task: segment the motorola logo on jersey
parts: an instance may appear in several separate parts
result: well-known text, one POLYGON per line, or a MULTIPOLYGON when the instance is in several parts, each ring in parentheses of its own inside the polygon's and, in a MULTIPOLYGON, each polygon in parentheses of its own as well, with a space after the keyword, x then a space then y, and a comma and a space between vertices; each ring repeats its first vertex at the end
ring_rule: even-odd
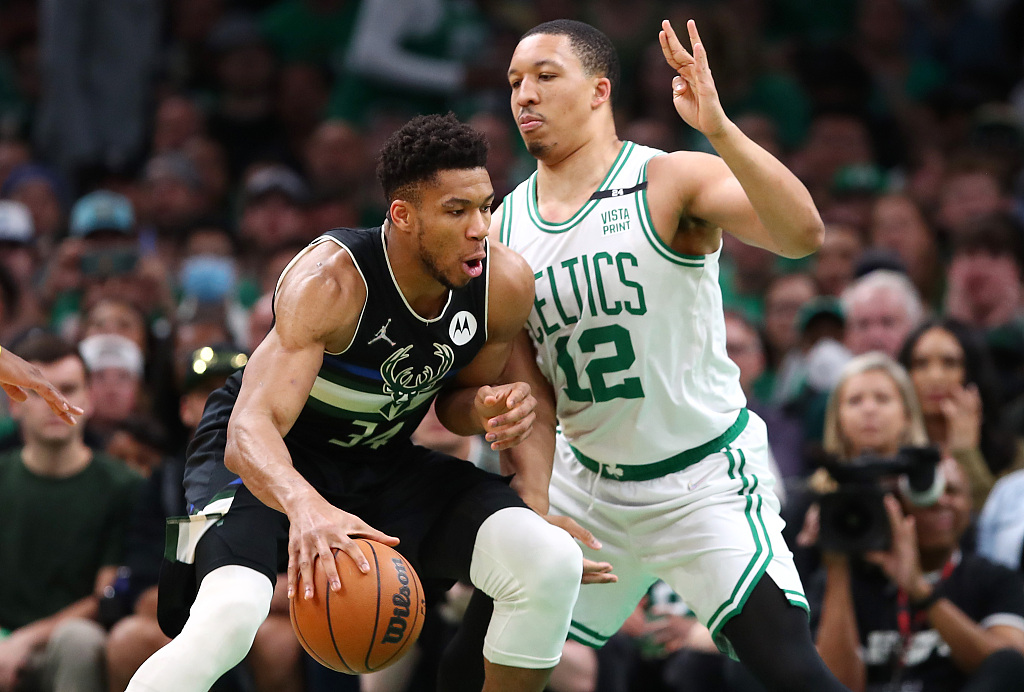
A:
POLYGON ((469 342, 475 336, 477 329, 477 321, 475 316, 471 313, 467 311, 459 311, 453 318, 449 327, 449 334, 453 343, 458 346, 462 346, 469 342))

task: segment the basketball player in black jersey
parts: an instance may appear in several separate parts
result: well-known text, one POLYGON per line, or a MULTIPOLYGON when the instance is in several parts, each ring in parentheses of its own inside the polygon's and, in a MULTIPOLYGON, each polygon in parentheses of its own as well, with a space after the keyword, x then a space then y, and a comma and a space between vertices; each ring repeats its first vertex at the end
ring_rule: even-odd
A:
POLYGON ((365 573, 370 568, 351 537, 366 537, 397 546, 425 581, 466 579, 495 600, 494 616, 484 646, 487 690, 540 691, 560 655, 581 578, 582 554, 571 536, 528 509, 505 481, 466 462, 412 445, 409 437, 442 387, 458 388, 461 394, 446 398, 438 416, 459 433, 485 432, 495 449, 515 444, 529 433, 535 402, 522 382, 494 387, 533 303, 533 273, 516 253, 486 242, 493 192, 485 167, 486 145, 481 135, 451 116, 419 116, 391 136, 382 151, 377 172, 390 205, 387 220, 379 229, 336 229, 313 241, 281 274, 275 297, 276 324, 240 373, 211 395, 190 449, 185 483, 191 518, 177 522, 178 542, 161 575, 160 624, 175 639, 141 666, 127 690, 206 691, 221 674, 242 660, 269 609, 276 573, 287 563, 289 591, 308 585, 297 598, 312 598, 314 559, 321 558, 332 590, 341 588, 331 549, 343 550, 365 573))

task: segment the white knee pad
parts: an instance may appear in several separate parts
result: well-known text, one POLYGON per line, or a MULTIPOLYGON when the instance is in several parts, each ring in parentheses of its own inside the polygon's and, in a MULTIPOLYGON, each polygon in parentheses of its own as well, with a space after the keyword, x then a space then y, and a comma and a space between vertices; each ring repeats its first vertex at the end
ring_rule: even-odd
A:
POLYGON ((486 519, 479 529, 474 547, 470 571, 472 583, 494 600, 494 610, 484 643, 484 655, 491 663, 530 669, 548 669, 558 663, 568 630, 573 607, 579 591, 582 572, 582 551, 568 533, 550 524, 528 508, 504 508, 486 519))
POLYGON ((250 568, 229 564, 214 570, 203 579, 187 622, 179 635, 145 662, 129 683, 128 692, 165 690, 169 692, 206 692, 220 676, 243 660, 251 646, 257 631, 269 613, 274 585, 262 574, 250 568))

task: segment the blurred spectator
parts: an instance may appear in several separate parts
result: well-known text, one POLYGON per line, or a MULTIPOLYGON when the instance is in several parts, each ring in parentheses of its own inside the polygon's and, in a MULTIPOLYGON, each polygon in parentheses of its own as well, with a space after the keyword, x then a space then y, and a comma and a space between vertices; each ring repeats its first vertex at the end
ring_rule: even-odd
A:
POLYGON ((89 396, 94 408, 89 418, 89 429, 105 446, 118 424, 135 414, 140 414, 147 410, 148 402, 143 386, 144 359, 141 349, 131 340, 115 334, 96 334, 82 340, 79 345, 80 353, 90 373, 89 396))
POLYGON ((31 216, 27 208, 19 202, 0 200, 0 262, 18 294, 10 296, 10 305, 0 322, 0 343, 9 343, 9 337, 22 333, 32 326, 44 326, 45 318, 36 294, 35 285, 41 262, 35 241, 35 234, 31 216))
POLYGON ((152 82, 158 59, 161 7, 154 3, 139 3, 128 0, 79 0, 75 2, 44 0, 40 3, 40 60, 43 90, 33 134, 37 149, 77 185, 89 182, 89 173, 97 167, 120 171, 137 159, 144 147, 152 82))
POLYGON ((1019 572, 1024 572, 1024 514, 1021 510, 1021 498, 1024 494, 1024 470, 1017 470, 998 480, 993 487, 978 517, 977 540, 977 550, 980 556, 1019 572))
POLYGON ((967 220, 954 234, 952 255, 948 264, 947 279, 946 311, 948 315, 974 327, 990 330, 1012 323, 1021 318, 1022 302, 1022 273, 1024 232, 1019 224, 1005 213, 967 220))
POLYGON ((152 417, 130 415, 117 423, 109 438, 104 451, 111 456, 124 462, 126 466, 145 478, 149 478, 163 461, 167 447, 167 440, 163 427, 152 417))
POLYGON ((1002 418, 993 364, 981 334, 954 320, 945 319, 925 323, 909 335, 900 353, 900 361, 911 375, 924 415, 930 441, 958 461, 969 479, 973 507, 982 507, 996 479, 1009 472, 1024 467, 1024 451, 1018 441, 1000 425, 1002 418))
POLYGON ((304 160, 305 172, 316 195, 330 195, 352 200, 358 210, 366 203, 367 187, 367 167, 370 163, 366 148, 359 131, 348 123, 338 120, 325 120, 313 133, 306 144, 304 160))
POLYGON ((169 36, 163 59, 163 69, 167 80, 172 88, 188 91, 208 91, 214 89, 213 60, 207 38, 224 14, 226 3, 222 0, 179 0, 169 5, 169 36))
POLYGON ((830 187, 837 172, 844 166, 856 164, 870 164, 874 162, 873 146, 868 128, 862 119, 855 114, 838 111, 821 113, 812 120, 808 135, 801 149, 794 154, 791 160, 792 169, 808 187, 817 203, 822 204, 828 200, 830 187))
POLYGON ((208 136, 196 136, 187 141, 182 152, 191 163, 200 181, 200 186, 205 196, 205 207, 213 214, 226 213, 231 182, 226 152, 223 146, 217 141, 208 136))
POLYGON ((832 671, 852 689, 892 689, 937 692, 968 690, 980 692, 1008 692, 1024 688, 1024 581, 1010 570, 976 555, 963 555, 958 545, 970 522, 971 508, 968 481, 956 462, 948 458, 941 463, 946 492, 932 506, 920 506, 888 496, 885 503, 892 537, 891 548, 858 556, 831 554, 825 559, 824 582, 817 633, 818 648, 832 671))
POLYGON ((841 297, 846 320, 846 345, 855 356, 872 351, 880 351, 893 358, 897 356, 907 336, 924 318, 923 308, 916 289, 906 275, 889 270, 880 269, 864 275, 848 287, 841 297))
POLYGON ((862 238, 866 236, 870 221, 872 208, 878 195, 884 191, 886 186, 885 178, 878 166, 867 164, 845 165, 836 171, 829 189, 830 200, 822 208, 822 218, 826 223, 852 226, 862 238))
POLYGON ((263 12, 260 18, 260 27, 277 54, 284 63, 304 62, 323 67, 341 61, 350 42, 357 13, 361 3, 356 0, 279 0, 263 12))
POLYGON ((764 331, 769 364, 773 370, 777 369, 788 352, 798 345, 799 337, 796 327, 796 317, 801 307, 815 296, 817 292, 813 279, 802 272, 782 275, 772 281, 764 295, 764 331))
POLYGON ((207 309, 218 308, 230 333, 240 338, 245 332, 247 309, 242 303, 238 262, 238 244, 234 236, 218 222, 210 220, 194 225, 184 237, 177 271, 180 300, 177 313, 179 320, 190 320, 202 306, 207 309))
POLYGON ((12 170, 19 166, 29 163, 31 159, 31 150, 28 144, 22 140, 8 137, 0 137, 0 189, 2 189, 6 181, 12 170))
POLYGON ((994 161, 976 156, 962 155, 949 163, 941 184, 936 215, 936 221, 944 231, 950 235, 954 243, 959 231, 969 228, 972 220, 1010 210, 1009 192, 1006 182, 1002 179, 999 165, 994 161))
POLYGON ((202 179, 189 158, 178 152, 169 152, 152 157, 146 164, 143 173, 142 196, 140 202, 140 224, 144 230, 141 240, 143 248, 154 248, 163 261, 168 263, 173 261, 176 248, 185 229, 196 220, 209 212, 209 198, 202 186, 202 179))
POLYGON ((722 243, 720 283, 721 287, 723 304, 725 308, 739 311, 754 321, 760 322, 765 316, 765 294, 775 277, 776 271, 776 256, 768 251, 741 241, 731 234, 722 234, 722 243))
POLYGON ((441 112, 457 106, 456 100, 483 89, 507 91, 506 65, 507 55, 496 56, 487 41, 488 28, 483 18, 472 4, 442 0, 408 0, 399 4, 383 0, 361 0, 348 52, 332 98, 331 115, 357 123, 365 123, 377 111, 386 110, 413 113, 441 112))
POLYGON ((69 203, 68 191, 64 182, 53 170, 41 165, 30 163, 18 166, 12 169, 0 189, 0 198, 9 199, 23 203, 31 212, 35 233, 35 237, 40 251, 45 257, 53 250, 65 229, 65 217, 69 203))
POLYGON ((226 16, 218 22, 209 35, 209 46, 214 54, 218 87, 216 106, 208 119, 208 133, 225 147, 231 174, 236 177, 251 163, 263 156, 284 154, 285 147, 281 124, 276 115, 273 94, 276 66, 275 57, 261 35, 257 22, 253 16, 243 13, 233 13, 226 16))
POLYGON ((307 243, 318 232, 308 228, 303 210, 309 199, 309 188, 294 171, 282 165, 273 165, 253 172, 245 182, 243 204, 239 226, 239 237, 246 245, 247 250, 259 257, 277 246, 297 239, 307 243))
POLYGON ((259 298, 250 311, 247 332, 246 348, 250 352, 254 351, 267 335, 272 327, 274 318, 273 309, 273 290, 265 293, 259 298))
POLYGON ((193 138, 205 133, 204 115, 198 105, 190 98, 182 94, 170 93, 159 100, 154 117, 151 149, 154 156, 174 152, 182 152, 186 144, 193 138))
POLYGON ((883 195, 875 201, 870 220, 868 237, 871 246, 893 251, 899 256, 907 270, 908 275, 927 304, 935 306, 939 303, 942 284, 941 265, 938 260, 937 244, 935 234, 917 204, 908 196, 896 193, 883 195))
MULTIPOLYGON (((118 461, 87 447, 82 440, 84 425, 70 426, 56 416, 42 398, 31 393, 27 400, 10 404, 21 429, 25 445, 0 457, 0 552, 4 557, 4 569, 0 571, 0 627, 5 635, 0 640, 0 689, 76 690, 103 692, 103 629, 96 623, 100 593, 114 581, 123 554, 123 542, 138 485, 138 476, 118 461)), ((18 345, 18 351, 73 403, 87 409, 82 420, 87 420, 92 408, 87 392, 88 375, 82 359, 71 345, 43 333, 18 345)))
POLYGON ((308 140, 325 116, 332 78, 325 68, 309 63, 292 63, 283 66, 278 75, 275 100, 278 118, 281 123, 290 156, 295 160, 300 160, 304 155, 308 140))
POLYGON ((838 297, 854 279, 854 267, 863 249, 862 235, 854 226, 842 224, 827 224, 823 243, 813 258, 813 267, 811 272, 820 294, 829 296, 838 297))
POLYGON ((101 189, 83 197, 73 206, 69 237, 63 241, 47 266, 41 291, 44 301, 51 306, 51 322, 63 332, 72 333, 76 332, 80 306, 95 290, 130 295, 149 316, 173 315, 173 304, 166 266, 154 255, 140 256, 139 243, 132 204, 125 196, 101 189))
POLYGON ((145 357, 150 349, 146 316, 131 296, 101 295, 86 305, 80 327, 79 340, 100 334, 115 334, 126 338, 134 343, 145 357))

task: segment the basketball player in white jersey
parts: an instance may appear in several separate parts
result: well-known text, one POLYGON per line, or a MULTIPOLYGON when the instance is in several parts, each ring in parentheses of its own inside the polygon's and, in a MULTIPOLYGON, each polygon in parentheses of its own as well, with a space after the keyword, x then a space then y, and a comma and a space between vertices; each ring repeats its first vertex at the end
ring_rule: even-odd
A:
MULTIPOLYGON (((724 114, 695 25, 688 23, 693 55, 684 49, 667 20, 659 37, 666 59, 677 72, 671 94, 681 119, 705 135, 720 156, 691 152, 668 153, 618 140, 612 110, 620 76, 614 49, 605 34, 581 22, 558 20, 531 29, 518 44, 508 70, 513 114, 529 151, 538 161, 537 172, 506 197, 491 221, 502 241, 525 258, 535 272, 535 304, 510 377, 529 381, 539 401, 533 435, 505 458, 521 496, 539 513, 561 514, 576 520, 604 545, 599 554, 584 546, 585 557, 610 561, 618 582, 582 586, 569 637, 597 648, 616 632, 650 586, 659 578, 669 584, 707 625, 721 650, 743 661, 769 690, 831 692, 845 689, 819 659, 809 634, 803 589, 783 536, 763 421, 746 409, 737 368, 726 355, 722 299, 718 281, 723 229, 746 242, 790 258, 815 252, 823 240, 823 225, 805 186, 782 164, 743 134, 724 114)), ((469 649, 456 642, 448 661, 469 649)))

